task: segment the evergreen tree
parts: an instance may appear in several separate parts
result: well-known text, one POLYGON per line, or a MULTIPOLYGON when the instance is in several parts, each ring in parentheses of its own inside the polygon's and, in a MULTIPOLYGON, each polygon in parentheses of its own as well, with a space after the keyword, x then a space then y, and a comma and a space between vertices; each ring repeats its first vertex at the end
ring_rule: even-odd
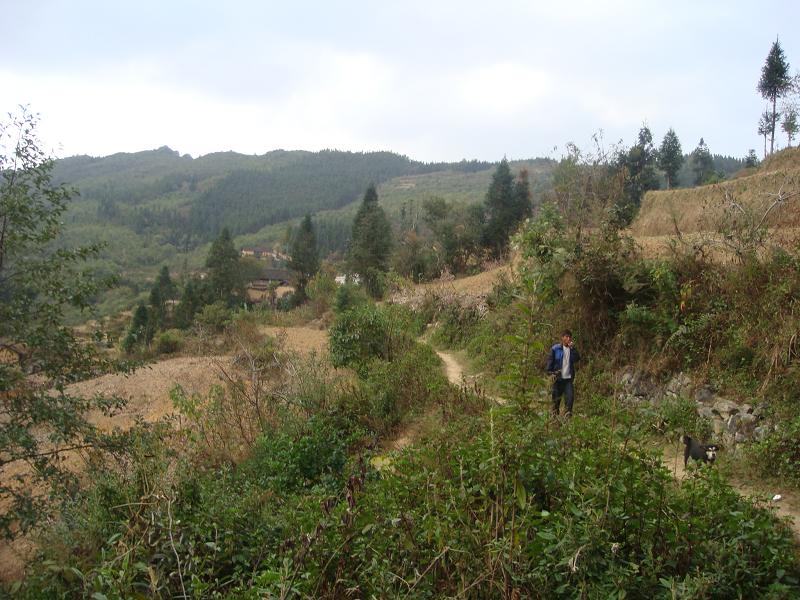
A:
POLYGON ((148 343, 156 332, 164 328, 166 319, 166 303, 158 286, 154 285, 151 289, 149 297, 148 320, 148 343))
POLYGON ((674 130, 670 128, 665 135, 660 146, 657 157, 657 163, 659 168, 664 171, 668 189, 675 187, 677 180, 677 175, 684 161, 684 158, 681 145, 678 137, 674 130))
POLYGON ((639 132, 637 142, 627 153, 622 156, 620 161, 626 172, 624 191, 626 203, 635 210, 640 204, 645 192, 659 187, 658 177, 655 171, 657 154, 653 145, 652 133, 647 126, 643 126, 639 132))
POLYGON ((750 149, 745 160, 745 168, 754 168, 758 166, 759 162, 754 149, 750 149))
POLYGON ((144 343, 148 343, 152 340, 152 335, 148 335, 148 330, 152 321, 147 307, 143 304, 139 304, 134 314, 127 334, 122 343, 122 348, 126 353, 130 353, 138 346, 144 343))
POLYGON ((787 135, 787 143, 788 147, 791 147, 792 141, 797 133, 798 129, 798 122, 796 109, 792 107, 788 107, 785 112, 783 120, 781 125, 783 130, 787 135))
POLYGON ((690 157, 691 168, 694 175, 694 185, 701 185, 707 182, 715 173, 714 168, 713 158, 702 137, 697 147, 692 153, 690 157))
POLYGON ((156 331, 166 328, 168 324, 169 318, 167 307, 167 302, 175 297, 175 287, 170 277, 168 268, 164 265, 161 269, 157 278, 151 290, 149 298, 149 322, 148 329, 151 334, 150 339, 156 331))
POLYGON ((375 297, 380 296, 382 292, 380 283, 382 275, 388 270, 388 261, 392 246, 392 229, 384 211, 378 204, 378 196, 374 185, 370 185, 366 191, 353 223, 349 260, 352 270, 360 276, 369 293, 375 297))
POLYGON ((175 285, 171 279, 168 267, 163 265, 155 282, 155 286, 159 288, 161 294, 165 301, 174 299, 176 296, 176 289, 175 285))
POLYGON ((310 215, 306 215, 294 235, 291 243, 289 268, 297 273, 297 294, 299 301, 304 301, 306 297, 306 288, 308 281, 319 271, 319 254, 315 231, 310 215))
POLYGON ((206 303, 204 300, 203 282, 196 278, 191 278, 187 282, 180 300, 175 312, 175 323, 177 327, 185 329, 191 326, 196 314, 206 303))
POLYGON ((527 171, 523 170, 515 181, 511 173, 508 161, 504 158, 498 166, 494 174, 485 199, 485 225, 482 236, 483 246, 489 250, 492 255, 497 258, 505 255, 507 251, 510 237, 522 221, 531 214, 531 196, 527 171))
POLYGON ((239 266, 239 254, 234 247, 229 230, 225 227, 218 237, 212 244, 205 265, 208 270, 208 283, 211 303, 220 301, 230 306, 235 300, 236 295, 243 296, 243 286, 239 266))
POLYGON ((774 152, 774 142, 776 123, 778 119, 778 113, 776 109, 777 99, 783 97, 791 88, 792 81, 789 72, 789 66, 778 40, 776 39, 765 61, 757 88, 763 98, 771 102, 772 106, 770 117, 770 153, 774 152))

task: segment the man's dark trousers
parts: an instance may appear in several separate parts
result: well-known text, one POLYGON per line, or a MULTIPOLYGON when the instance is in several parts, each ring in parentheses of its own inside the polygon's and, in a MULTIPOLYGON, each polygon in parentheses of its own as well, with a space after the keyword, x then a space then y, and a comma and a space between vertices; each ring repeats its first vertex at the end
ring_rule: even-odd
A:
POLYGON ((558 415, 560 411, 561 396, 564 396, 566 414, 571 416, 572 412, 574 396, 573 387, 573 378, 565 379, 558 378, 554 380, 552 391, 552 412, 554 415, 558 415))

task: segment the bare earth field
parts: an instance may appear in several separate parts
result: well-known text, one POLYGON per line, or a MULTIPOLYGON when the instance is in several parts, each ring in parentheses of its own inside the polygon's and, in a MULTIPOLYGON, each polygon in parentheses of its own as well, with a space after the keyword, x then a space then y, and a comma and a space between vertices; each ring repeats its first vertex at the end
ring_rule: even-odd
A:
POLYGON ((488 270, 472 276, 446 281, 437 281, 421 284, 413 287, 416 293, 424 293, 427 291, 452 291, 460 294, 471 295, 483 295, 490 292, 500 274, 510 275, 511 271, 509 266, 503 265, 488 270))
POLYGON ((261 326, 258 332, 275 337, 281 337, 285 340, 286 348, 301 354, 307 354, 313 351, 319 353, 325 351, 327 348, 328 335, 326 330, 309 327, 291 327, 285 328, 273 326, 261 326))
MULTIPOLYGON (((99 394, 121 396, 129 401, 123 411, 112 417, 97 414, 91 415, 90 420, 107 431, 116 427, 126 429, 133 425, 137 417, 150 421, 155 421, 174 412, 168 392, 178 383, 189 393, 205 394, 210 386, 220 382, 215 365, 229 362, 229 357, 182 357, 164 360, 141 368, 129 375, 113 374, 74 384, 67 388, 68 393, 90 397, 99 394)), ((26 556, 30 556, 34 546, 28 538, 19 538, 12 543, 0 542, 0 580, 9 581, 21 578, 26 556)))

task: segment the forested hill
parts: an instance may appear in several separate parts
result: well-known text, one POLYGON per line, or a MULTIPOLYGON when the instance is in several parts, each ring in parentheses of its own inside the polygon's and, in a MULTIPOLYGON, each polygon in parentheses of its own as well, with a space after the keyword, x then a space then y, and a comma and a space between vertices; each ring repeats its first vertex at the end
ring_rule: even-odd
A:
MULTIPOLYGON (((157 150, 97 158, 83 156, 64 159, 56 162, 55 179, 77 186, 83 202, 96 204, 96 220, 131 227, 138 233, 153 233, 184 249, 209 240, 226 226, 235 234, 255 232, 265 226, 319 211, 339 208, 357 199, 370 183, 379 184, 395 177, 446 171, 473 172, 490 168, 492 164, 475 161, 464 161, 457 163, 424 163, 390 152, 347 152, 328 150, 317 152, 275 150, 260 156, 248 156, 231 152, 210 154, 196 159, 164 147, 157 150)), ((83 211, 81 222, 92 219, 90 212, 83 211)))

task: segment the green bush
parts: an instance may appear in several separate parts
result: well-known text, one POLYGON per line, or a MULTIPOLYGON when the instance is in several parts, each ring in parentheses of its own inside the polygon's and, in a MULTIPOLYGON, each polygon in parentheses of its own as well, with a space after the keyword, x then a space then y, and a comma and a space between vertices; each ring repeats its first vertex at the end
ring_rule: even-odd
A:
POLYGON ((170 354, 178 351, 183 346, 183 335, 181 331, 176 329, 172 329, 160 332, 157 336, 155 342, 155 349, 158 354, 170 354))
POLYGON ((230 310, 224 302, 218 302, 216 303, 204 306, 195 319, 197 323, 210 329, 216 332, 222 332, 230 322, 232 314, 230 310))
POLYGON ((634 443, 621 453, 623 439, 598 419, 575 419, 562 428, 553 428, 550 421, 504 409, 487 419, 461 419, 427 446, 398 460, 391 469, 368 480, 363 492, 354 494, 351 507, 340 505, 333 515, 334 526, 308 551, 303 568, 309 585, 301 584, 301 592, 315 597, 336 598, 343 590, 358 588, 365 597, 398 597, 407 592, 411 581, 416 597, 458 597, 469 585, 469 596, 478 598, 527 597, 552 598, 669 597, 674 590, 693 590, 703 598, 762 597, 790 597, 798 592, 799 568, 793 553, 791 533, 770 514, 739 497, 714 473, 689 478, 677 486, 657 455, 642 451, 634 443), (328 568, 334 555, 337 568, 328 568))
POLYGON ((666 396, 654 407, 644 406, 641 411, 645 422, 649 426, 650 430, 673 439, 685 434, 696 439, 706 440, 711 436, 711 423, 707 418, 700 416, 697 412, 697 407, 694 401, 681 397, 672 397, 666 396))
POLYGON ((780 422, 776 430, 772 431, 766 438, 751 445, 750 452, 752 460, 762 476, 773 477, 789 481, 796 485, 800 485, 800 414, 792 419, 780 422))
POLYGON ((240 467, 242 474, 256 482, 263 488, 273 490, 277 493, 291 493, 301 488, 322 484, 335 487, 340 478, 348 456, 349 445, 354 442, 354 435, 358 432, 347 419, 333 415, 314 415, 305 422, 296 433, 279 429, 266 433, 258 440, 252 456, 240 467))
POLYGON ((374 359, 390 361, 399 356, 411 343, 409 332, 410 315, 398 308, 390 307, 380 307, 370 304, 366 304, 339 314, 329 332, 329 344, 332 363, 336 367, 350 367, 356 370, 362 377, 366 375, 367 365, 374 359))
POLYGON ((415 344, 391 363, 378 360, 374 360, 366 365, 362 394, 367 398, 367 425, 379 435, 385 434, 402 422, 412 412, 443 401, 448 389, 448 381, 442 372, 441 361, 433 349, 425 345, 415 344))
POLYGON ((335 293, 334 300, 334 311, 338 314, 344 313, 345 311, 365 305, 369 302, 367 295, 363 288, 357 284, 350 281, 348 281, 339 286, 335 293))
POLYGON ((481 316, 476 306, 463 307, 457 302, 451 302, 442 306, 438 315, 437 324, 433 338, 435 342, 449 348, 463 348, 474 335, 481 320, 481 316))

